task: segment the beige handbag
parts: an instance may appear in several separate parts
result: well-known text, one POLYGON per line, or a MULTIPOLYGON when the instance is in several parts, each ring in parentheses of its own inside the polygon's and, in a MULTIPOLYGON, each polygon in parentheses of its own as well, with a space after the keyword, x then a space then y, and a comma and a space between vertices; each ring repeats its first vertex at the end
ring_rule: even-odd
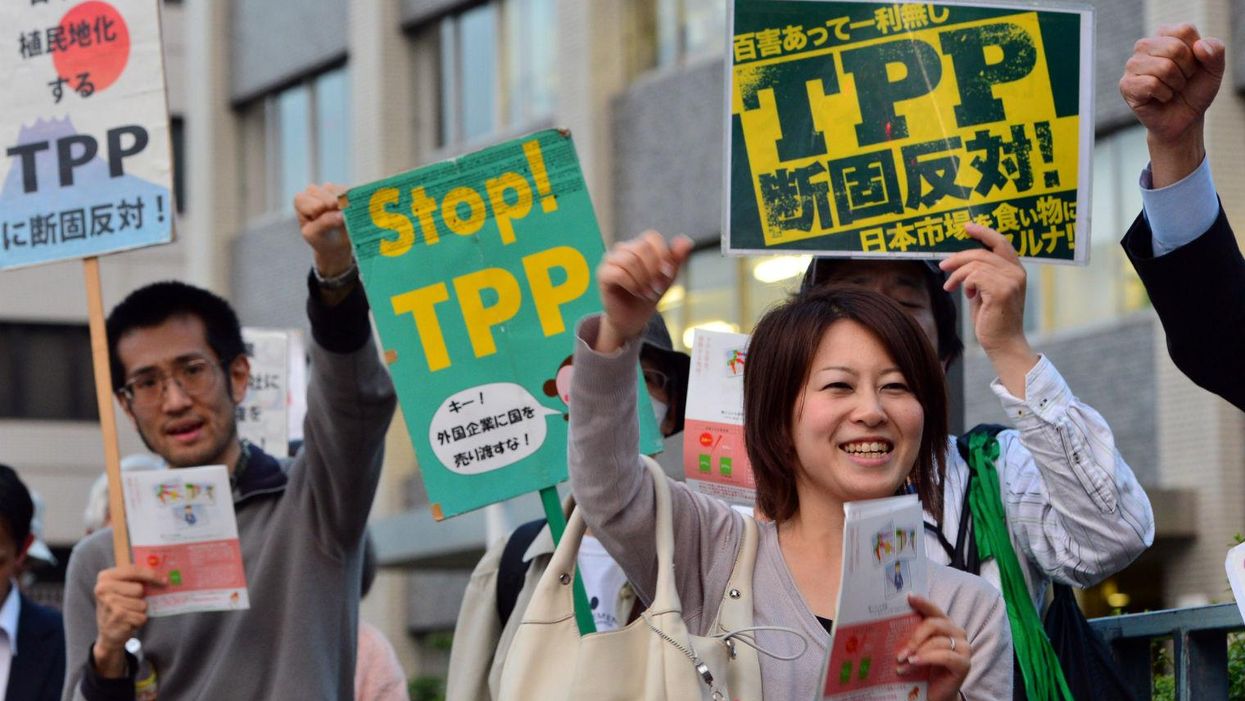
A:
POLYGON ((606 701, 724 699, 749 701, 762 699, 759 660, 751 641, 753 572, 757 548, 757 524, 746 517, 743 540, 710 637, 691 636, 684 621, 674 579, 672 516, 669 485, 660 467, 650 458, 643 458, 654 479, 656 496, 656 536, 658 571, 654 601, 641 618, 618 630, 580 637, 574 616, 572 586, 576 557, 586 527, 577 507, 558 546, 524 614, 504 663, 499 697, 501 701, 555 701, 588 699, 606 701))

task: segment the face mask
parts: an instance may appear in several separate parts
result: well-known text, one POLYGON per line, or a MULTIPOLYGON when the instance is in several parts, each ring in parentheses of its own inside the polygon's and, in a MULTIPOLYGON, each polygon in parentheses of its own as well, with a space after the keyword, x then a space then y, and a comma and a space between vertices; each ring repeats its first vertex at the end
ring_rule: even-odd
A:
POLYGON ((659 430, 660 430, 668 412, 668 407, 666 403, 654 398, 650 397, 652 407, 659 430))

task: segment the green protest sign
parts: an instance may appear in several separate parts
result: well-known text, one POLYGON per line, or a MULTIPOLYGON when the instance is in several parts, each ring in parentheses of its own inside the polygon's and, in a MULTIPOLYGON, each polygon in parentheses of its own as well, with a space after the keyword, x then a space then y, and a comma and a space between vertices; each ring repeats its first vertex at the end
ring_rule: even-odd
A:
MULTIPOLYGON (((576 322, 601 308, 593 270, 603 255, 603 244, 570 135, 566 131, 547 130, 472 154, 351 189, 346 196, 346 223, 435 517, 439 520, 522 494, 548 488, 566 479, 567 408, 566 395, 576 322)), ((640 411, 643 451, 659 452, 660 438, 652 412, 640 411)))
POLYGON ((727 252, 812 252, 826 255, 905 256, 930 257, 976 246, 963 230, 969 220, 995 228, 1007 237, 1021 256, 1041 261, 1086 262, 1089 248, 1089 178, 1093 138, 1093 10, 994 5, 788 0, 734 0, 729 44, 726 210, 723 241, 727 252))

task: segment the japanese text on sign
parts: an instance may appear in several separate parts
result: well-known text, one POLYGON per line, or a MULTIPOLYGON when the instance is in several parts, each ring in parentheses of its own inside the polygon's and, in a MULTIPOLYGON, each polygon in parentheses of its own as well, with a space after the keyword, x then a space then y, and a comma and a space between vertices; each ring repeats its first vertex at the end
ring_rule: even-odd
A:
POLYGON ((0 4, 0 24, 13 30, 0 43, 0 140, 0 269, 96 255, 168 242, 172 239, 171 154, 157 0, 97 0, 48 2, 32 1, 0 4))
POLYGON ((970 220, 1000 229, 1023 256, 1063 260, 1080 259, 1077 208, 1083 199, 1081 154, 1091 136, 1079 117, 1089 97, 1080 88, 1077 58, 1088 15, 933 5, 737 0, 732 48, 730 180, 727 245, 730 250, 798 249, 830 253, 913 254, 950 252, 971 246, 962 226, 970 220))
POLYGON ((545 441, 547 433, 546 416, 561 413, 544 407, 522 386, 512 383, 493 383, 472 388, 456 394, 447 399, 437 412, 429 429, 429 439, 438 458, 446 467, 460 474, 477 474, 501 468, 514 463, 536 452, 545 441))

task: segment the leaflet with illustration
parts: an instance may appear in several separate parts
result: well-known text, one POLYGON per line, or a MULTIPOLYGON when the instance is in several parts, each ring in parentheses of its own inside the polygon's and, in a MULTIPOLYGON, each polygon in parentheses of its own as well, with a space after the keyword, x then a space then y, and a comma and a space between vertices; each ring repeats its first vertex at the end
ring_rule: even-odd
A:
POLYGON ((924 701, 927 697, 927 670, 901 676, 896 673, 896 657, 921 619, 906 600, 909 593, 927 596, 928 588, 922 508, 916 495, 846 503, 841 583, 828 663, 824 672, 823 699, 837 701, 924 701))
POLYGON ((250 608, 228 473, 223 465, 201 467, 123 473, 123 488, 134 562, 163 574, 168 580, 168 587, 147 587, 148 616, 159 617, 192 612, 236 610, 250 608))
POLYGON ((721 499, 734 506, 752 508, 755 501, 755 482, 745 447, 743 428, 743 374, 749 338, 746 334, 695 329, 692 348, 684 432, 684 468, 687 485, 693 490, 721 499))

